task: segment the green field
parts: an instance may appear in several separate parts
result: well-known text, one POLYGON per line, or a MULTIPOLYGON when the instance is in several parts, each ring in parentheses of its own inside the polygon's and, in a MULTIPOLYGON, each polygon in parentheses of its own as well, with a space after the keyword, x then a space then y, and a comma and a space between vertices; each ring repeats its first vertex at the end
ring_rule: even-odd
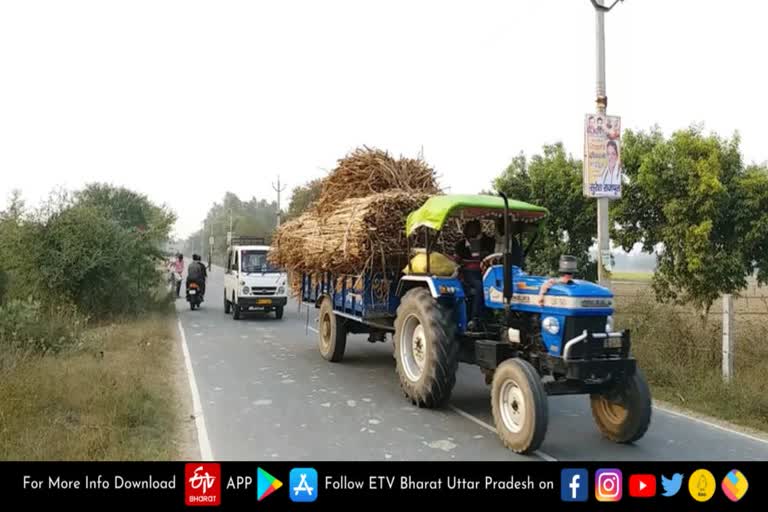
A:
POLYGON ((635 281, 641 281, 646 282, 651 280, 654 274, 650 272, 614 272, 610 274, 612 280, 635 281))

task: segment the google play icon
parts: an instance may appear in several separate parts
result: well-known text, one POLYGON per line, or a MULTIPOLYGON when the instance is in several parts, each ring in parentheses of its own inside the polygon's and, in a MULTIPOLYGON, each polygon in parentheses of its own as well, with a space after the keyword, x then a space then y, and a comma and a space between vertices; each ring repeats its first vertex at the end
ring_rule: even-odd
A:
POLYGON ((283 483, 273 476, 261 468, 257 468, 257 500, 261 501, 268 496, 281 487, 282 487, 283 483))

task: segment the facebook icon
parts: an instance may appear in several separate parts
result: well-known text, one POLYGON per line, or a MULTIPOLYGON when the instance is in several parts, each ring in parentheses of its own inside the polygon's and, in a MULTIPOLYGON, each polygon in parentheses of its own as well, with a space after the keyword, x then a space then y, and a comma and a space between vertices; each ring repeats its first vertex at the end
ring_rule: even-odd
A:
POLYGON ((561 473, 561 500, 568 502, 585 502, 588 498, 588 471, 585 469, 563 469, 561 473))

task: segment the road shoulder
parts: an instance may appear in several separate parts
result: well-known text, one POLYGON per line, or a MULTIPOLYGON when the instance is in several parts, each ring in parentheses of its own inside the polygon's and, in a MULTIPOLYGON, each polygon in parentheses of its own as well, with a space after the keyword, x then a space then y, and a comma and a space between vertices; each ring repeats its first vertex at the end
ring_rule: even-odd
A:
POLYGON ((756 430, 742 425, 736 424, 717 418, 699 413, 676 405, 670 402, 653 398, 653 406, 657 409, 667 413, 688 418, 699 423, 703 423, 715 428, 727 431, 763 442, 768 443, 768 432, 756 430))
POLYGON ((178 315, 174 314, 169 317, 170 324, 169 328, 173 333, 173 343, 175 395, 180 398, 176 401, 177 415, 180 421, 179 432, 177 441, 177 451, 179 460, 201 460, 202 456, 200 452, 199 443, 196 427, 196 422, 194 405, 190 390, 190 385, 188 372, 184 354, 184 339, 180 330, 178 315))

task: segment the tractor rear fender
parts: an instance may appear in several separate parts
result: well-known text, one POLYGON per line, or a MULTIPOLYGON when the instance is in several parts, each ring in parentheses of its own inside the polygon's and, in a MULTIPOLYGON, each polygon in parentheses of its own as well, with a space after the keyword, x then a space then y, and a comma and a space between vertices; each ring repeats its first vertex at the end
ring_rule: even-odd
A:
POLYGON ((425 276, 412 276, 408 275, 401 278, 398 284, 397 291, 397 296, 402 298, 409 290, 420 287, 428 289, 433 297, 438 299, 439 295, 432 278, 425 276))
POLYGON ((437 299, 440 298, 453 297, 457 302, 465 298, 464 290, 462 282, 458 278, 448 277, 439 277, 419 275, 406 275, 400 279, 397 290, 397 294, 400 298, 411 289, 417 287, 423 287, 428 289, 433 298, 437 299))
POLYGON ((401 298, 410 290, 416 288, 423 288, 427 289, 432 297, 445 306, 455 310, 457 315, 457 324, 458 332, 462 333, 466 326, 466 313, 464 305, 465 296, 463 286, 460 280, 456 278, 449 278, 439 277, 406 275, 400 279, 397 289, 397 296, 401 298))

